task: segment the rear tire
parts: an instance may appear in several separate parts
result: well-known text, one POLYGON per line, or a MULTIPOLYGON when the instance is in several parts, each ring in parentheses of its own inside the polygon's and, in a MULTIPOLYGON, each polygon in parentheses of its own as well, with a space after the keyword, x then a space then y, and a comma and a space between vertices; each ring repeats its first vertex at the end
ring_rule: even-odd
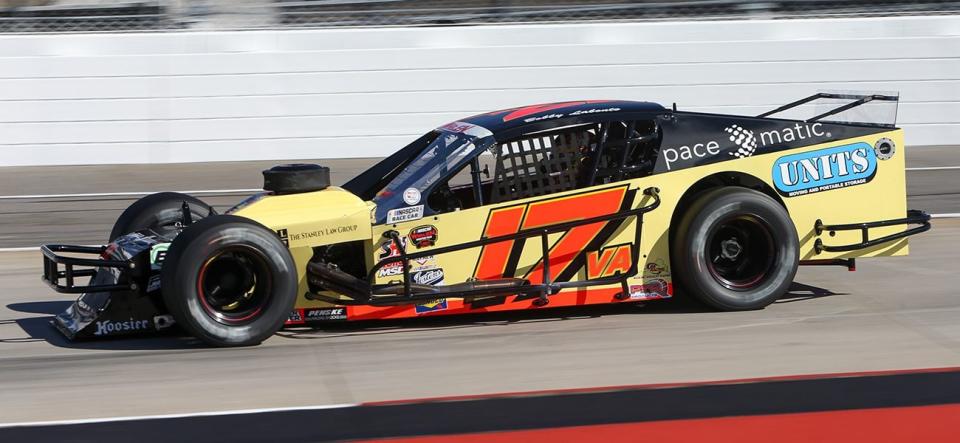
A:
POLYGON ((185 201, 190 209, 192 221, 195 222, 215 213, 210 206, 198 199, 189 195, 173 192, 161 192, 148 195, 139 199, 128 207, 120 216, 115 223, 109 237, 110 242, 121 236, 144 229, 152 229, 156 231, 165 231, 175 229, 178 223, 182 222, 183 216, 182 206, 185 201))
POLYGON ((291 255, 275 233, 251 220, 233 215, 219 215, 202 220, 190 226, 174 240, 169 249, 161 273, 162 292, 165 303, 176 321, 190 333, 206 343, 215 346, 246 346, 258 344, 279 330, 293 308, 298 290, 297 272, 291 255))
POLYGON ((699 196, 681 220, 672 249, 674 272, 682 288, 707 305, 723 311, 735 311, 761 309, 783 296, 791 285, 799 264, 799 246, 795 227, 787 212, 777 201, 758 191, 737 187, 726 187, 706 192, 699 196))

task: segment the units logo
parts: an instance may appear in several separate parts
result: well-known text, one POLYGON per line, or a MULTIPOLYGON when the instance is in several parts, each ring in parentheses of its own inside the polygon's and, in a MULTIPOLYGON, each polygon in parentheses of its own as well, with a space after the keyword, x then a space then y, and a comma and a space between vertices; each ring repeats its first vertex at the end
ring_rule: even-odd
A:
POLYGON ((872 180, 875 175, 877 166, 877 157, 872 146, 862 142, 853 144, 784 156, 777 159, 773 166, 772 176, 776 188, 781 195, 791 197, 863 184, 872 180))

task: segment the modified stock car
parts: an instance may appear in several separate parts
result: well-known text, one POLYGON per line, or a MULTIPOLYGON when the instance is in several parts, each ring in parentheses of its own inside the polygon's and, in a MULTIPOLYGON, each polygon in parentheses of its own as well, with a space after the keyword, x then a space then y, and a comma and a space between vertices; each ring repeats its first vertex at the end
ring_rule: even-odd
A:
POLYGON ((582 101, 537 105, 472 116, 434 129, 338 188, 329 184, 329 169, 315 165, 283 165, 264 171, 264 190, 221 214, 192 196, 169 192, 144 197, 122 212, 104 247, 43 245, 44 280, 57 291, 83 295, 53 322, 69 338, 88 338, 160 331, 175 325, 212 346, 256 345, 285 326, 628 302, 671 298, 677 288, 716 309, 730 311, 761 309, 786 293, 800 264, 835 264, 854 268, 856 258, 908 254, 907 236, 930 229, 929 215, 906 209, 903 131, 887 123, 843 123, 827 118, 868 102, 897 101, 896 96, 818 94, 755 117, 677 111, 650 102, 582 101), (848 100, 846 104, 802 121, 769 117, 819 99, 848 100))

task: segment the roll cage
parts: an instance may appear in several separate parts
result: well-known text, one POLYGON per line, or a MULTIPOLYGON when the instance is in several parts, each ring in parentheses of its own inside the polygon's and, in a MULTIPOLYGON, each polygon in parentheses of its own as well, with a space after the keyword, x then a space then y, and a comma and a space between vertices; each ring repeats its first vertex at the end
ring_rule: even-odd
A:
POLYGON ((578 117, 526 124, 496 134, 469 123, 455 122, 430 132, 343 185, 345 189, 363 198, 377 202, 376 223, 385 223, 387 211, 401 207, 404 203, 399 194, 406 190, 393 186, 403 178, 424 197, 424 215, 429 215, 559 192, 629 179, 651 174, 658 154, 662 131, 657 118, 662 112, 630 112, 610 116, 578 117), (455 135, 475 144, 466 157, 443 166, 443 175, 418 181, 425 186, 417 186, 416 176, 435 173, 435 163, 423 160, 438 151, 437 145, 444 139, 455 135), (461 194, 472 193, 468 204, 446 203, 441 199, 429 200, 436 192, 461 194), (450 190, 449 180, 469 167, 469 183, 450 190), (492 155, 493 175, 488 163, 480 160, 483 155, 492 155), (391 197, 383 196, 386 189, 391 197))

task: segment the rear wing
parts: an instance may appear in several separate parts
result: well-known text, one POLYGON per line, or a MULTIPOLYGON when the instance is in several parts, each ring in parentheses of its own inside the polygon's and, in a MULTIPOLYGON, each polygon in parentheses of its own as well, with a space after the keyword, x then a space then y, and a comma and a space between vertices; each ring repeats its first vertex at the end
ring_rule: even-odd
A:
POLYGON ((808 122, 816 122, 821 120, 826 117, 832 116, 872 102, 894 102, 893 115, 889 122, 863 121, 849 121, 854 123, 887 127, 894 127, 896 120, 896 104, 899 100, 898 95, 875 94, 835 93, 821 92, 787 104, 756 116, 762 118, 798 107, 817 100, 826 99, 833 101, 827 105, 833 105, 838 104, 840 105, 820 113, 803 121, 808 122), (851 100, 846 103, 839 103, 844 100, 851 100))

